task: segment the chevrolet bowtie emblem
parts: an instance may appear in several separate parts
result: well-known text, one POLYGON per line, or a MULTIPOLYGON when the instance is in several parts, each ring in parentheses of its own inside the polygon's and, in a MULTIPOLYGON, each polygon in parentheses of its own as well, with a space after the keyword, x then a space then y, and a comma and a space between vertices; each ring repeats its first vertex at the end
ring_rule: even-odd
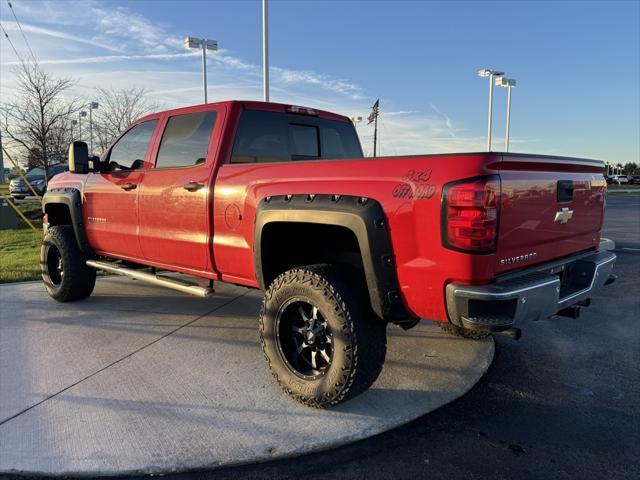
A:
POLYGON ((565 224, 572 218, 573 214, 573 210, 569 210, 569 208, 565 207, 559 211, 555 213, 555 217, 554 222, 560 222, 561 224, 565 224))

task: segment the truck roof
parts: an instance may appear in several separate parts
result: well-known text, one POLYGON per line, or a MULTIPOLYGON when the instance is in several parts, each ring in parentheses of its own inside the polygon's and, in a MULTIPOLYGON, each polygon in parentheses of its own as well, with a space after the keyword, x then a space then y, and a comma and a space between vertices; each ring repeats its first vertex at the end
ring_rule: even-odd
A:
POLYGON ((200 111, 207 106, 230 106, 239 105, 245 109, 270 111, 286 113, 286 108, 294 106, 306 109, 313 110, 319 118, 340 121, 350 123, 351 121, 348 117, 323 110, 310 107, 273 102, 269 102, 246 100, 229 100, 205 104, 200 104, 156 112, 146 115, 136 121, 143 121, 163 113, 176 114, 183 114, 192 111, 200 111))

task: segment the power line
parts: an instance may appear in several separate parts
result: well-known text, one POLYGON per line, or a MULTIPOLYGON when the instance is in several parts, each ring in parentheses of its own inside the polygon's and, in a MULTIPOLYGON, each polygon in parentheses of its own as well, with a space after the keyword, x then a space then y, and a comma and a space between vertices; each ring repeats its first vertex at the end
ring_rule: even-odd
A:
POLYGON ((0 24, 0 28, 1 28, 5 36, 12 48, 16 55, 19 61, 20 60, 22 63, 22 59, 10 38, 8 34, 2 25, 3 24, 0 24))
POLYGON ((16 15, 12 5, 10 1, 7 1, 8 5, 12 12, 14 18, 17 24, 30 53, 33 60, 36 61, 35 55, 34 54, 29 43, 20 23, 16 15))

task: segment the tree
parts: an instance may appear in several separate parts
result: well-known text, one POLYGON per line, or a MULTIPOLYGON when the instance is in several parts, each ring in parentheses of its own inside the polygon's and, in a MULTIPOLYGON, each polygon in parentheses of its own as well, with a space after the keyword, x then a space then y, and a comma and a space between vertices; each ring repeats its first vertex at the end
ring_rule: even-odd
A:
POLYGON ((133 87, 128 89, 112 89, 98 88, 96 97, 100 107, 93 111, 93 130, 95 137, 95 144, 101 152, 105 151, 108 147, 123 130, 135 120, 157 109, 156 105, 148 101, 146 97, 146 89, 133 87))
POLYGON ((49 165, 56 163, 65 158, 69 141, 68 128, 70 116, 78 110, 79 104, 76 98, 65 99, 65 95, 75 83, 70 79, 54 77, 42 70, 36 62, 23 62, 17 69, 17 94, 14 100, 2 105, 2 115, 1 124, 3 140, 8 139, 8 147, 16 147, 22 150, 32 166, 41 166, 46 170, 49 165))
POLYGON ((638 165, 635 163, 631 162, 624 164, 624 173, 627 175, 631 175, 635 174, 638 169, 638 165))

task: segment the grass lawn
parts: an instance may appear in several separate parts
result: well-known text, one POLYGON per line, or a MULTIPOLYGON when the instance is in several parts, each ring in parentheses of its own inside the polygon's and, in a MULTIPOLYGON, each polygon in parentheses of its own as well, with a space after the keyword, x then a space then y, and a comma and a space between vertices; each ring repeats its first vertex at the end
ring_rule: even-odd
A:
POLYGON ((640 184, 631 184, 633 185, 623 184, 619 185, 617 184, 611 184, 607 186, 607 191, 608 195, 623 196, 627 196, 632 195, 636 196, 640 195, 640 184))
POLYGON ((35 232, 29 228, 5 230, 0 230, 0 283, 4 283, 31 280, 36 280, 40 278, 39 254, 42 235, 41 231, 35 232))
MULTIPOLYGON (((17 219, 21 228, 16 229, 0 230, 0 283, 4 283, 40 279, 40 272, 39 259, 42 236, 41 208, 39 202, 24 202, 17 205, 22 212, 34 225, 38 229, 36 233, 25 224, 21 218, 17 219)), ((5 185, 0 185, 0 192, 5 185)))

